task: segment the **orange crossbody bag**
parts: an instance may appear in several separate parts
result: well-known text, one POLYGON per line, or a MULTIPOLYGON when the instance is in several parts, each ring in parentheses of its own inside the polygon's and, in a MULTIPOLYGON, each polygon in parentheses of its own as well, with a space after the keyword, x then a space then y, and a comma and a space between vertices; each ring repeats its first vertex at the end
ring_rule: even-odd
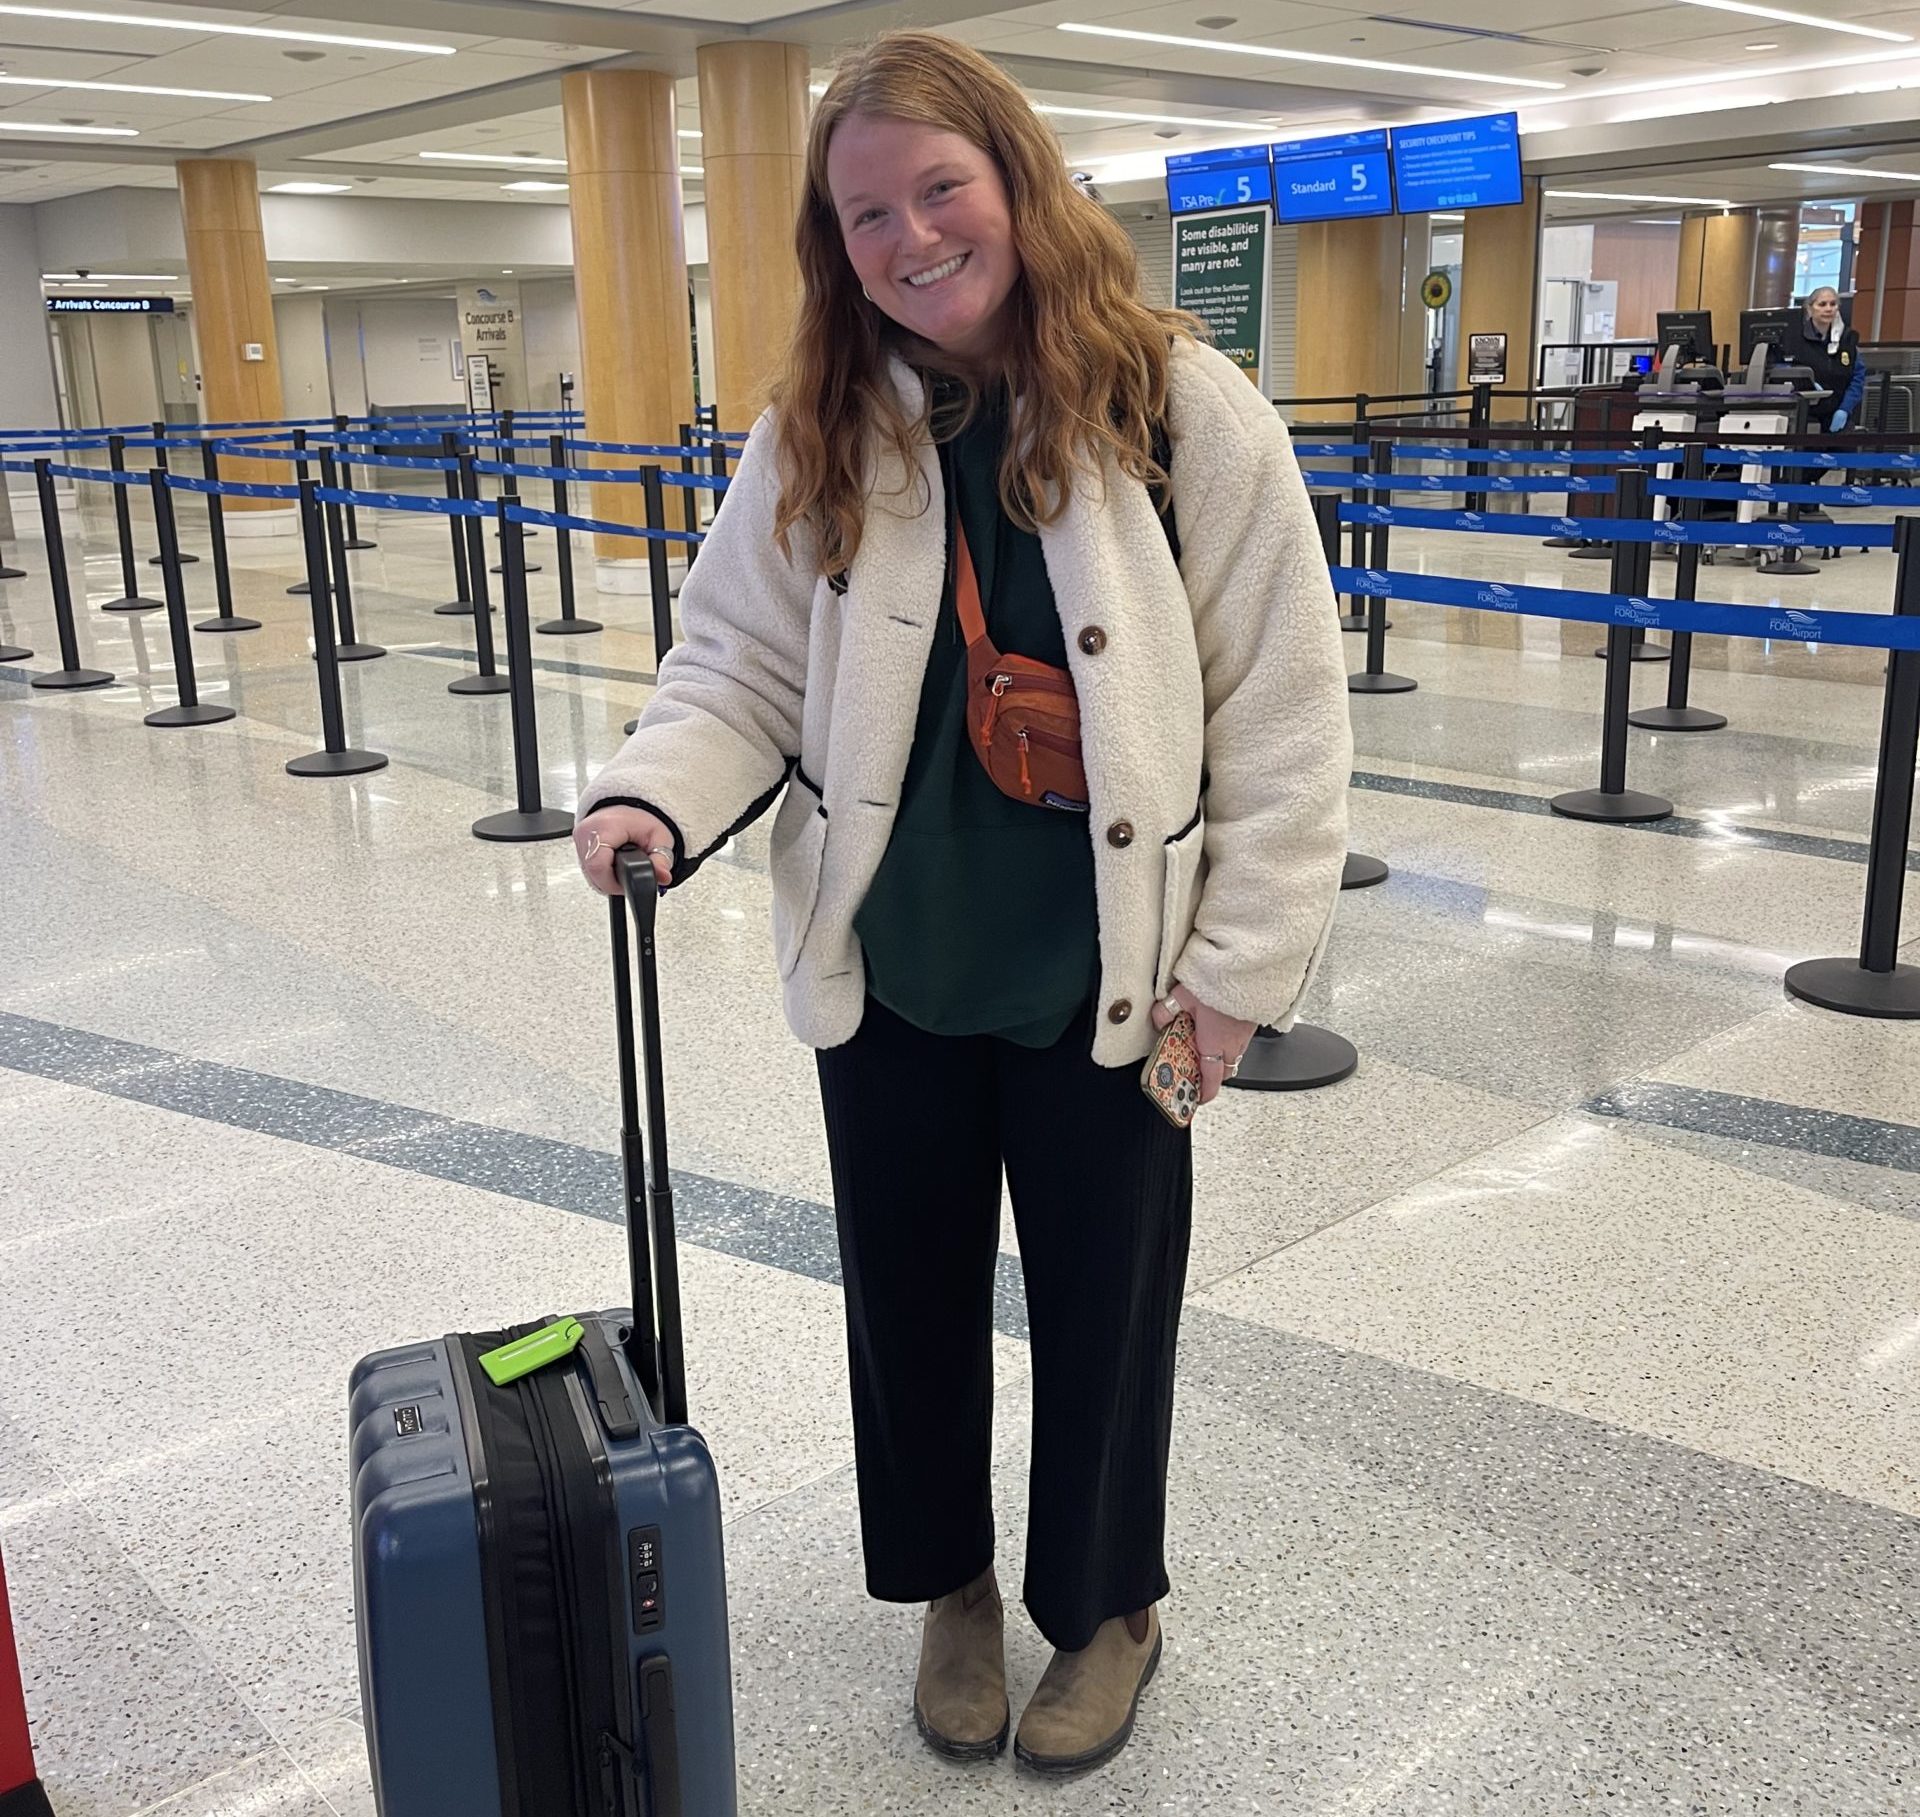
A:
POLYGON ((1037 806, 1078 813, 1088 812, 1089 793, 1082 755, 1079 705, 1070 672, 1017 654, 1003 654, 988 636, 978 582, 967 541, 956 514, 954 520, 956 609, 967 652, 967 726, 976 755, 994 784, 1010 798, 1037 806))

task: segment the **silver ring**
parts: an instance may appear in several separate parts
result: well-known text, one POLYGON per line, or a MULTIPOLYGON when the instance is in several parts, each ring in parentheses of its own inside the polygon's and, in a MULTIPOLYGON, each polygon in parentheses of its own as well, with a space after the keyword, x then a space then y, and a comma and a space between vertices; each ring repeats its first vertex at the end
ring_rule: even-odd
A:
POLYGON ((1224 1078, 1230 1080, 1237 1076, 1240 1066, 1240 1062, 1236 1061, 1225 1066, 1223 1070, 1224 1078))
POLYGON ((582 854, 583 862, 590 860, 598 853, 602 846, 601 836, 596 832, 589 833, 589 839, 582 854))
POLYGON ((1182 1007, 1177 997, 1171 995, 1163 1000, 1161 1006, 1167 1011, 1170 1016, 1176 1016, 1181 1013, 1182 1007))
POLYGON ((647 855, 652 856, 661 856, 674 857, 674 848, 666 847, 647 848, 647 855))
POLYGON ((1204 1061, 1209 1061, 1220 1065, 1224 1068, 1229 1064, 1223 1054, 1203 1054, 1199 1057, 1204 1061))

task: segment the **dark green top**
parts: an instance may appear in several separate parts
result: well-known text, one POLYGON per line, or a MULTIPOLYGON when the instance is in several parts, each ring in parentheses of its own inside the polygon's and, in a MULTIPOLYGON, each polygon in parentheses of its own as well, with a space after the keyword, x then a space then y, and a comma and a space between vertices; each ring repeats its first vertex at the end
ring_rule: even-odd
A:
MULTIPOLYGON (((1098 941, 1092 851, 1086 815, 1015 801, 996 788, 973 750, 965 724, 966 652, 955 608, 949 561, 896 822, 886 854, 856 920, 873 997, 914 1026, 941 1035, 993 1034, 1032 1048, 1050 1046, 1064 1034, 1098 985, 1098 941)), ((941 449, 943 474, 974 559, 989 634, 998 648, 1065 669, 1067 650, 1038 536, 1009 521, 998 496, 998 466, 1007 426, 1004 401, 983 402, 971 423, 941 449)))

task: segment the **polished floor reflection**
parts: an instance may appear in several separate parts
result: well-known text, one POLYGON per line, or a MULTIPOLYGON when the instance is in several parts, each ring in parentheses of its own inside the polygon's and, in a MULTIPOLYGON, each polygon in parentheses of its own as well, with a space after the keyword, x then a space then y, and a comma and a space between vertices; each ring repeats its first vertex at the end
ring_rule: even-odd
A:
MULTIPOLYGON (((1360 1045, 1356 1077, 1321 1094, 1231 1097, 1205 1116, 1178 1423, 1167 1660, 1119 1762, 1066 1787, 934 1760, 910 1721, 915 1620, 861 1593, 836 1254, 810 1058, 784 1031, 771 966, 764 826, 742 836, 665 914, 662 939, 695 1415, 719 1455, 726 1505, 745 1813, 1564 1817, 1565 1812, 1893 1814, 1920 1772, 1920 1029, 1827 1016, 1783 996, 1783 968, 1857 940, 1879 730, 1882 662, 1875 652, 1701 638, 1692 697, 1731 720, 1711 736, 1633 734, 1629 780, 1675 801, 1673 821, 1612 829, 1552 817, 1547 798, 1597 781, 1602 672, 1593 627, 1395 604, 1388 660, 1418 691, 1355 701, 1354 844, 1393 866, 1386 885, 1348 896, 1308 1013, 1360 1045)), ((342 1382, 354 1357, 400 1338, 621 1297, 604 916, 561 845, 487 846, 468 827, 515 796, 507 702, 446 692, 472 666, 472 620, 433 614, 452 588, 444 520, 369 512, 354 567, 359 632, 389 653, 342 671, 349 737, 392 763, 356 781, 297 781, 282 766, 321 740, 296 542, 234 539, 235 603, 264 629, 192 638, 201 695, 238 710, 229 725, 160 732, 140 722, 177 691, 165 621, 98 610, 121 591, 107 504, 90 495, 66 518, 83 658, 118 678, 84 695, 29 689, 58 660, 39 541, 13 548, 29 579, 0 585, 0 639, 37 653, 0 671, 0 1307, 0 1520, 42 1770, 62 1817, 370 1817, 348 1587, 342 1382)), ((565 808, 646 696, 655 664, 644 597, 596 594, 580 547, 581 606, 605 631, 534 638, 542 794, 565 808)), ((1519 538, 1394 531, 1392 566, 1536 584, 1603 588, 1607 568, 1519 538)), ((1012 1556, 1024 1521, 1028 1377, 1017 1246, 1007 1233, 997 1308, 999 1520, 1012 1556)), ((1705 567, 1702 598, 1886 611, 1894 558, 1853 552, 1804 577, 1705 567)), ((1018 1614, 1009 1641, 1016 1699, 1038 1679, 1046 1650, 1018 1614)), ((551 532, 540 533, 534 616, 558 611, 551 532)), ((195 618, 213 611, 211 563, 186 570, 195 618)), ((1661 698, 1665 668, 1638 667, 1636 701, 1661 698)))

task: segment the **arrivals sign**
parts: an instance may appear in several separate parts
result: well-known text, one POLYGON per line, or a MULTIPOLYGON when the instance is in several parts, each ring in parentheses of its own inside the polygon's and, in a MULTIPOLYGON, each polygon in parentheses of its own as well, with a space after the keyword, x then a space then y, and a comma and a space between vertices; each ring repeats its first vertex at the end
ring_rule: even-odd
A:
POLYGON ((46 311, 52 314, 120 314, 137 315, 175 313, 175 299, 170 296, 132 297, 61 297, 45 298, 46 311))
POLYGON ((1265 205, 1174 218, 1173 305, 1199 317, 1211 331, 1215 345, 1259 385, 1268 366, 1272 213, 1265 205))

